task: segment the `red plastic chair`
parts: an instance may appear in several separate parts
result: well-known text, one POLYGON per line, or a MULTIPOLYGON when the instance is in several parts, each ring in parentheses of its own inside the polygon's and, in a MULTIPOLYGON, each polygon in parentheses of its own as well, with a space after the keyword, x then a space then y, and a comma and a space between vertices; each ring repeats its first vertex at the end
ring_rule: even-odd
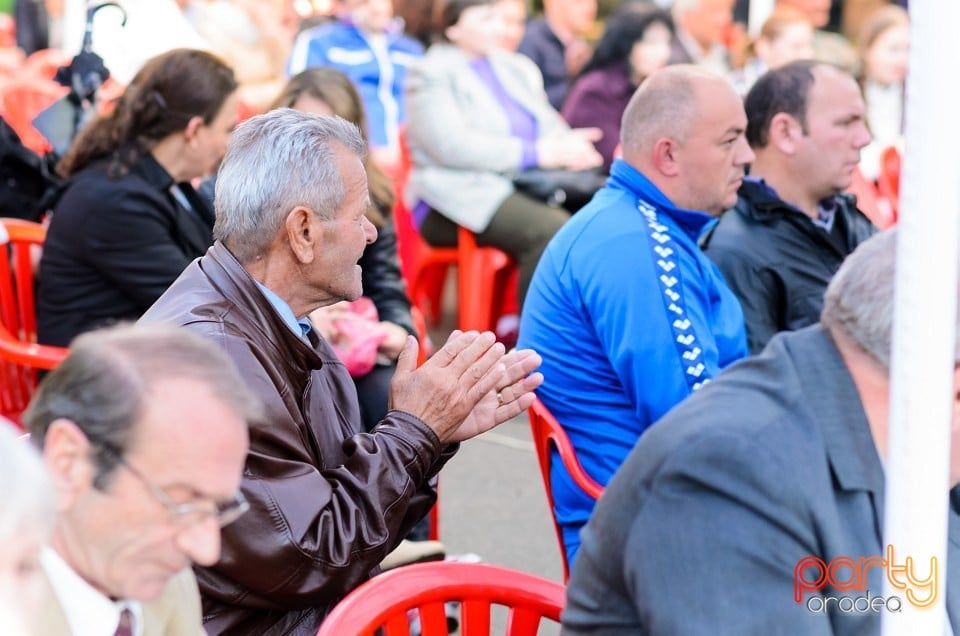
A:
POLYGON ((73 58, 65 52, 59 49, 41 49, 30 54, 26 59, 23 70, 30 75, 44 79, 51 80, 55 77, 58 67, 69 65, 73 58))
POLYGON ((561 530, 555 515, 550 476, 551 448, 555 448, 558 452, 564 467, 579 487, 592 498, 597 499, 602 495, 604 488, 586 473, 576 456, 575 451, 566 433, 554 417, 538 398, 528 410, 532 434, 542 478, 560 549, 563 571, 564 581, 568 580, 569 568, 561 530))
POLYGON ((318 636, 372 636, 380 628, 384 636, 410 636, 408 610, 418 611, 422 636, 448 636, 450 632, 445 611, 445 603, 452 601, 460 604, 459 630, 463 636, 485 636, 491 633, 491 606, 505 606, 508 610, 506 636, 535 636, 543 619, 559 622, 565 599, 565 588, 562 584, 522 572, 487 564, 447 562, 432 562, 401 567, 376 576, 353 591, 333 609, 319 629, 318 636))
POLYGON ((892 207, 893 218, 895 223, 898 216, 899 208, 899 201, 901 166, 901 156, 896 147, 890 146, 885 149, 881 155, 881 169, 877 180, 879 193, 888 200, 892 207))
POLYGON ((6 13, 0 13, 0 48, 8 48, 16 46, 16 40, 15 35, 16 27, 15 22, 12 16, 6 13))
POLYGON ((885 197, 881 195, 876 185, 865 177, 858 167, 852 173, 852 182, 847 191, 856 196, 858 209, 876 226, 881 230, 892 226, 896 221, 891 202, 885 197))
POLYGON ((436 325, 442 312, 442 294, 448 268, 454 265, 458 267, 459 325, 460 330, 493 330, 502 305, 507 302, 506 291, 511 286, 510 279, 516 276, 516 265, 508 255, 497 248, 477 246, 474 233, 463 227, 459 228, 457 247, 432 247, 420 236, 413 222, 411 213, 403 203, 403 196, 412 165, 405 130, 400 130, 400 162, 395 179, 397 198, 394 214, 402 267, 408 284, 411 299, 436 325))
POLYGON ((46 139, 33 125, 32 121, 40 112, 65 95, 69 90, 51 80, 37 77, 25 76, 15 78, 4 84, 0 97, 0 113, 17 133, 25 146, 39 154, 43 154, 51 150, 51 145, 46 139))
MULTIPOLYGON (((419 344, 417 366, 423 364, 432 352, 429 338, 424 317, 421 311, 416 306, 412 306, 411 313, 414 327, 417 333, 419 344)), ((439 508, 439 488, 437 488, 438 492, 438 500, 429 512, 429 524, 430 528, 428 538, 432 540, 439 540, 440 531, 439 508)))
POLYGON ((46 235, 46 227, 23 219, 0 219, 5 236, 0 237, 0 320, 0 413, 18 423, 37 386, 37 369, 47 370, 56 367, 67 355, 68 349, 36 344, 36 327, 34 297, 34 265, 46 235))

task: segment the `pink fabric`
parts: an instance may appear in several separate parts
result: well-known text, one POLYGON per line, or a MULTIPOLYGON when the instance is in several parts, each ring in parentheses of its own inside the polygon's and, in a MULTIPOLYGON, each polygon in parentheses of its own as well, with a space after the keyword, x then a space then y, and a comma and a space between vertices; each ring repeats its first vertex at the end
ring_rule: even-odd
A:
POLYGON ((370 372, 376 363, 378 348, 387 335, 380 326, 376 307, 369 298, 363 297, 350 303, 346 311, 338 313, 332 321, 334 332, 330 342, 341 361, 345 364, 352 377, 362 376, 370 372))

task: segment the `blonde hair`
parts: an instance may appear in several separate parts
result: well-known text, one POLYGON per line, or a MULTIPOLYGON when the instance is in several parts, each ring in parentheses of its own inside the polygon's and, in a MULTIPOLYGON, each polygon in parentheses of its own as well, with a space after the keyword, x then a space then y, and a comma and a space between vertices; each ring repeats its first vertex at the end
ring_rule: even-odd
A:
POLYGON ((772 11, 761 27, 759 34, 748 41, 741 54, 741 64, 756 56, 756 43, 760 40, 772 42, 780 38, 789 27, 799 23, 812 25, 808 16, 796 8, 785 6, 779 6, 772 11))
POLYGON ((869 49, 884 32, 896 26, 909 26, 909 13, 898 5, 889 5, 880 8, 871 13, 861 28, 858 40, 858 50, 861 62, 869 49))

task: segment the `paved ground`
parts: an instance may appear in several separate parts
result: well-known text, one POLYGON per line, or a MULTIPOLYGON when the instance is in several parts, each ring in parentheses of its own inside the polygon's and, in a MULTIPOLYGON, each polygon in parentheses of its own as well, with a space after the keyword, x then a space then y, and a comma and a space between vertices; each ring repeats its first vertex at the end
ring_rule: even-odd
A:
MULTIPOLYGON (((562 582, 562 569, 557 542, 535 455, 527 417, 526 412, 493 430, 462 445, 459 453, 447 465, 440 475, 440 534, 449 554, 475 553, 485 562, 505 566, 562 582)), ((453 311, 450 307, 441 327, 431 330, 431 336, 437 346, 444 342, 453 322, 453 311)), ((556 634, 559 630, 552 623, 541 628, 541 634, 556 634)), ((501 618, 495 622, 495 634, 503 634, 501 618)), ((447 298, 454 298, 456 294, 447 292, 447 298)))
MULTIPOLYGON (((563 579, 558 547, 531 440, 528 422, 524 414, 477 438, 462 445, 461 452, 446 465, 440 477, 441 524, 440 528, 441 538, 451 554, 476 553, 486 562, 505 566, 558 581, 563 579)), ((542 626, 540 634, 555 634, 559 631, 552 623, 542 626)), ((496 616, 494 634, 503 634, 503 619, 496 616)))

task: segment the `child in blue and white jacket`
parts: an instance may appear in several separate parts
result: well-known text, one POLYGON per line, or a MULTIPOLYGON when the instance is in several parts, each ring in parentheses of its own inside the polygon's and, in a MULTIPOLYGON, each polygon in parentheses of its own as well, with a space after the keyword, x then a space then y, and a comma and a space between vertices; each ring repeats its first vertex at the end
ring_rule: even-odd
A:
POLYGON ((405 120, 403 93, 403 83, 409 65, 423 54, 423 49, 419 42, 402 33, 402 20, 394 18, 392 0, 336 0, 334 4, 335 20, 300 33, 295 41, 286 71, 291 75, 315 66, 329 66, 342 71, 353 81, 363 101, 367 116, 368 135, 374 157, 392 164, 398 156, 398 139, 399 127, 405 120))

